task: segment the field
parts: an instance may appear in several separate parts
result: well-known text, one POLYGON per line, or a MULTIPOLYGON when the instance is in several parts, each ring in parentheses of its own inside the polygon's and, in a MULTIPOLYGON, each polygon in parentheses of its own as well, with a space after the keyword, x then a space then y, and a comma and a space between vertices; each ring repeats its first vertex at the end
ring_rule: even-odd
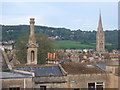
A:
MULTIPOLYGON (((58 48, 63 49, 95 49, 96 47, 96 43, 86 44, 81 44, 80 42, 68 40, 62 40, 58 41, 54 41, 54 45, 58 48)), ((110 43, 106 43, 105 46, 108 46, 106 47, 111 46, 113 45, 110 43)))
POLYGON ((93 48, 94 50, 95 46, 96 45, 92 45, 82 44, 80 42, 67 40, 61 40, 59 41, 55 41, 54 44, 55 46, 60 48, 63 49, 82 49, 89 48, 89 49, 93 48))

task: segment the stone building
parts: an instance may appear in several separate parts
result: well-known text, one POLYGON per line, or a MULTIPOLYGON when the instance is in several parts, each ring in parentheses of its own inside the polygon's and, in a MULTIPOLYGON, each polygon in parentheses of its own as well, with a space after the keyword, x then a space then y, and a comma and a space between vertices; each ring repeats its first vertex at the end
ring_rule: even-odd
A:
POLYGON ((0 89, 11 90, 20 90, 22 88, 33 88, 33 78, 32 80, 33 76, 33 73, 28 71, 18 70, 13 69, 9 61, 8 62, 8 58, 5 52, 5 51, 0 49, 0 56, 1 54, 0 59, 0 89))
POLYGON ((30 18, 30 33, 29 40, 27 46, 27 64, 37 64, 37 48, 38 46, 36 42, 34 31, 34 22, 35 24, 34 18, 30 18))
POLYGON ((33 83, 32 76, 28 75, 25 75, 24 73, 24 76, 22 72, 22 74, 14 72, 0 72, 0 75, 3 77, 0 77, 0 82, 2 82, 2 86, 1 86, 3 90, 5 89, 10 90, 19 90, 23 88, 33 88, 33 83))
POLYGON ((120 90, 120 85, 119 87, 120 81, 120 60, 109 60, 108 62, 107 60, 106 67, 106 72, 109 73, 109 80, 111 81, 109 81, 111 85, 110 87, 113 88, 119 88, 120 90))
POLYGON ((75 88, 73 89, 80 88, 104 88, 108 86, 107 79, 108 78, 105 72, 106 71, 104 71, 96 66, 94 65, 83 64, 77 63, 66 63, 68 64, 64 64, 62 65, 63 69, 67 72, 67 77, 68 81, 67 84, 68 84, 67 88, 75 88))
POLYGON ((66 74, 67 75, 65 71, 63 70, 61 66, 57 65, 28 65, 26 66, 16 66, 17 69, 22 70, 26 70, 33 71, 35 76, 34 77, 33 79, 34 85, 33 87, 35 88, 39 88, 43 90, 46 90, 46 88, 66 88, 67 84, 67 78, 66 74), (43 88, 45 89, 42 89, 43 88))
POLYGON ((98 53, 102 53, 105 52, 105 42, 104 33, 102 25, 102 18, 100 13, 99 19, 98 30, 96 36, 96 50, 98 53))
POLYGON ((71 63, 67 63, 59 65, 34 65, 20 66, 16 66, 15 68, 20 70, 24 70, 33 71, 34 73, 33 83, 34 83, 33 87, 36 88, 45 88, 42 90, 45 90, 47 88, 55 89, 56 88, 65 88, 69 90, 72 88, 75 89, 80 90, 80 88, 100 88, 97 90, 103 90, 103 88, 118 88, 118 82, 116 82, 118 78, 119 77, 111 73, 108 72, 110 71, 106 71, 102 69, 96 65, 83 63, 77 63, 69 62, 71 63))

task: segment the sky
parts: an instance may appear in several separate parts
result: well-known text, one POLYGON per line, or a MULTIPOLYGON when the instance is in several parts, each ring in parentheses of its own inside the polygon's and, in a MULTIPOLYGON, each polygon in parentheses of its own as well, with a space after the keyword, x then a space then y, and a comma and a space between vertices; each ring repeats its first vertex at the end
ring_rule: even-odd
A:
POLYGON ((29 25, 29 19, 31 18, 35 18, 35 25, 47 26, 52 27, 62 27, 67 28, 73 30, 82 29, 80 30, 86 31, 97 30, 99 18, 100 10, 102 16, 103 26, 104 30, 113 30, 118 28, 118 2, 3 2, 2 5, 2 22, 0 19, 0 24, 7 25, 18 25, 22 24, 29 25))

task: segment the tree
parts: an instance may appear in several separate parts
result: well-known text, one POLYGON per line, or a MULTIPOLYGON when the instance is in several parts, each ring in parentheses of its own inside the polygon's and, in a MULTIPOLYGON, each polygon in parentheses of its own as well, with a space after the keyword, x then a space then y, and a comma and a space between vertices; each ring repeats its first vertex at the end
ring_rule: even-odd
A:
MULTIPOLYGON (((38 61, 38 64, 45 64, 47 56, 47 53, 50 52, 54 52, 55 47, 52 40, 47 36, 49 35, 43 34, 37 34, 36 36, 36 40, 39 47, 38 48, 38 59, 37 57, 38 61)), ((18 60, 22 63, 26 63, 27 59, 27 47, 28 37, 30 36, 27 35, 25 36, 24 36, 18 39, 15 44, 15 48, 17 51, 16 55, 18 60)))

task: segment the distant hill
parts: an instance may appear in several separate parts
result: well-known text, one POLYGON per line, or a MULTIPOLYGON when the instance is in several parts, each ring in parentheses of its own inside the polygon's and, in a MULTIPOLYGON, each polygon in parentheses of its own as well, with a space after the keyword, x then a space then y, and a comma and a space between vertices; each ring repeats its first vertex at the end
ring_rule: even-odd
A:
MULTIPOLYGON (((49 37, 51 37, 56 40, 58 41, 59 40, 62 44, 61 40, 65 40, 64 41, 66 40, 79 42, 81 44, 89 45, 90 47, 94 47, 90 45, 94 43, 95 45, 96 39, 96 31, 83 31, 79 29, 80 30, 72 30, 64 28, 58 28, 43 26, 35 26, 35 33, 43 33, 49 35, 49 37)), ((23 35, 29 34, 29 29, 30 31, 29 25, 12 25, 14 26, 8 25, 2 25, 2 37, 3 41, 13 40, 15 41, 20 37, 25 36, 23 35)), ((110 49, 115 49, 117 48, 118 38, 118 31, 116 30, 105 30, 105 40, 107 44, 108 42, 107 48, 110 49)), ((86 47, 88 47, 87 45, 86 47)))

